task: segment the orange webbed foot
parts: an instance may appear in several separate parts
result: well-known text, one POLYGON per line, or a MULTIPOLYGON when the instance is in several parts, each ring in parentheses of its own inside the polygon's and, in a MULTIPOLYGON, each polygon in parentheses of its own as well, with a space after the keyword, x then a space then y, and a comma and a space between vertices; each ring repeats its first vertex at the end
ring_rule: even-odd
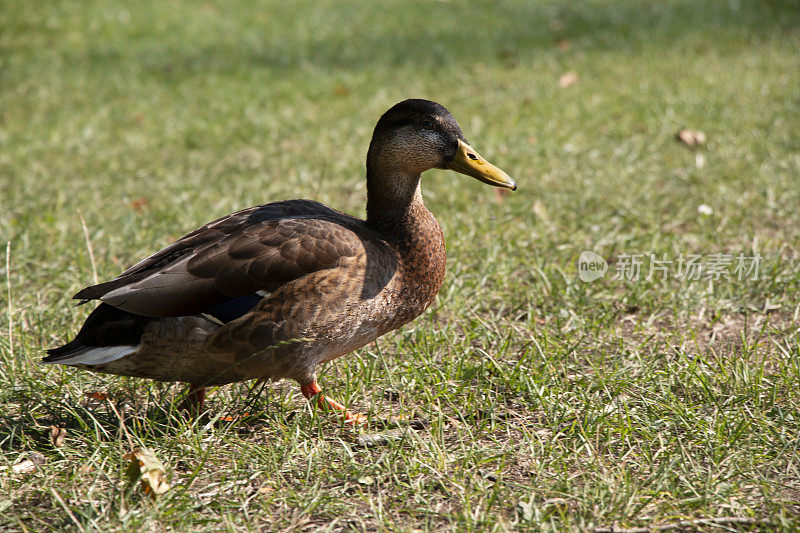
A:
POLYGON ((317 396, 318 406, 322 409, 335 411, 341 414, 344 423, 350 425, 359 425, 364 424, 369 421, 369 417, 361 413, 349 411, 343 405, 328 397, 323 392, 316 379, 311 382, 301 386, 301 393, 309 400, 317 396))

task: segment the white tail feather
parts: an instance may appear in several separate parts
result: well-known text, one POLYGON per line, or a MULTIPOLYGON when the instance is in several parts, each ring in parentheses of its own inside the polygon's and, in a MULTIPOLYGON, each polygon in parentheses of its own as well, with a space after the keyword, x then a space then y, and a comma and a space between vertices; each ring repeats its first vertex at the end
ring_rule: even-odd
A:
POLYGON ((92 365, 104 364, 121 358, 138 350, 140 346, 122 345, 121 346, 99 347, 90 347, 69 357, 53 361, 47 362, 50 364, 73 365, 77 364, 92 365))

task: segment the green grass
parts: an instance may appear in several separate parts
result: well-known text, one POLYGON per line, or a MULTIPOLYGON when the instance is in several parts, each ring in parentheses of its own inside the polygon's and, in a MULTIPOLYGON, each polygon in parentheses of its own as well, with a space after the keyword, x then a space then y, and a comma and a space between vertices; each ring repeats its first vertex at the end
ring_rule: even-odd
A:
POLYGON ((800 5, 795 1, 732 1, 350 2, 14 2, 0 2, 0 310, 0 530, 249 530, 253 529, 461 530, 634 528, 721 517, 753 519, 730 529, 800 529, 800 271, 800 5), (91 282, 93 265, 80 217, 84 217, 98 278, 106 279, 200 224, 249 205, 293 197, 313 198, 354 214, 364 215, 364 157, 374 122, 392 103, 412 96, 434 99, 450 108, 475 148, 518 180, 520 190, 499 200, 491 189, 454 173, 433 170, 424 176, 425 202, 440 219, 448 241, 449 269, 444 288, 430 310, 414 323, 328 366, 321 379, 333 397, 367 412, 425 417, 427 429, 346 428, 308 406, 291 383, 224 386, 209 401, 212 416, 251 412, 246 419, 189 421, 170 415, 182 390, 175 386, 38 366, 42 351, 74 335, 88 309, 71 307, 70 295, 91 282), (617 280, 612 277, 624 254, 756 254, 762 255, 761 280, 617 280), (125 454, 137 446, 148 446, 166 465, 171 489, 156 501, 125 489, 125 454), (577 279, 577 257, 592 249, 611 262, 607 277, 588 284, 577 279), (683 126, 706 132, 708 144, 694 152, 674 140, 683 126), (46 435, 51 424, 68 430, 65 447, 53 447, 46 435), (34 456, 39 466, 31 473, 14 473, 11 465, 34 456), (558 77, 571 70, 579 75, 576 85, 561 89, 558 77), (108 400, 87 399, 88 391, 101 391, 108 400))

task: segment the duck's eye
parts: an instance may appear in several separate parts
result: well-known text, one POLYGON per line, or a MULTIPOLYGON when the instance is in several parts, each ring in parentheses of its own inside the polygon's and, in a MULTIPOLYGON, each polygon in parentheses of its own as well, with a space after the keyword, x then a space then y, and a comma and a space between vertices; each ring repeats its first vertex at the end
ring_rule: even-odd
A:
POLYGON ((434 127, 434 123, 431 119, 427 119, 422 122, 423 129, 432 130, 434 127))

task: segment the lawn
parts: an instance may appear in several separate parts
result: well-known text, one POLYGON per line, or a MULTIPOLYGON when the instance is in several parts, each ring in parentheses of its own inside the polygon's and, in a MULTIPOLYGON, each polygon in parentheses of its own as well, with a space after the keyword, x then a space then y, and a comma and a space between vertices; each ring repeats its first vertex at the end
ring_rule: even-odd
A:
POLYGON ((796 0, 665 1, 308 1, 0 1, 0 530, 50 531, 237 530, 587 530, 797 530, 800 526, 800 5, 796 0), (232 385, 213 390, 207 417, 191 421, 175 412, 183 387, 38 365, 44 350, 71 338, 92 306, 74 307, 70 296, 96 279, 105 280, 201 224, 243 207, 289 198, 312 198, 361 217, 365 210, 364 160, 372 128, 383 110, 409 96, 433 99, 450 108, 473 146, 518 181, 519 190, 506 196, 456 173, 433 170, 422 178, 426 204, 440 220, 448 242, 448 275, 438 299, 417 321, 325 367, 320 380, 331 396, 366 413, 410 416, 425 424, 350 428, 305 402, 294 383, 232 385), (145 446, 164 464, 170 489, 154 500, 126 481, 126 453, 145 446), (581 281, 578 260, 584 250, 596 253, 609 270, 595 281, 581 281), (685 128, 702 132, 707 141, 693 148, 675 138, 685 128))

